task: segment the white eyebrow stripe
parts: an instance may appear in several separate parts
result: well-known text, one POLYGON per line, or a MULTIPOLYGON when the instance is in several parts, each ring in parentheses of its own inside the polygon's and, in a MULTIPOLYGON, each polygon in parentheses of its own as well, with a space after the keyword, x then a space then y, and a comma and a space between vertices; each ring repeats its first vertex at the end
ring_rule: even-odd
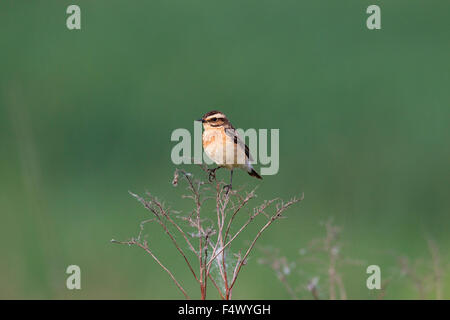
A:
POLYGON ((214 114, 216 115, 212 115, 206 118, 205 120, 209 120, 215 118, 219 119, 223 119, 226 117, 222 114, 214 114))

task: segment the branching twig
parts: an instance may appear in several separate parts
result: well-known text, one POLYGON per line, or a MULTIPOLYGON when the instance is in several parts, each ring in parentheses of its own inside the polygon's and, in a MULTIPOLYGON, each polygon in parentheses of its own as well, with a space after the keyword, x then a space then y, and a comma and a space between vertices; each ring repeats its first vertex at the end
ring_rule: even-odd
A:
POLYGON ((280 218, 285 210, 303 199, 303 194, 300 199, 294 198, 286 202, 278 199, 266 200, 260 205, 254 208, 246 221, 231 235, 233 223, 238 213, 243 211, 250 201, 256 197, 254 189, 242 196, 239 190, 230 190, 224 192, 224 182, 215 180, 215 176, 211 182, 209 172, 205 166, 201 166, 202 170, 208 175, 205 181, 195 179, 192 174, 180 169, 176 169, 172 183, 176 187, 182 181, 186 182, 188 194, 183 194, 181 198, 192 199, 194 208, 189 214, 177 214, 176 218, 186 222, 188 226, 182 226, 172 218, 171 210, 167 208, 151 194, 147 193, 149 200, 130 192, 144 207, 152 213, 154 218, 142 221, 138 238, 127 241, 112 241, 121 244, 136 245, 144 249, 169 275, 185 296, 189 298, 186 292, 170 271, 160 262, 149 248, 147 242, 140 242, 144 223, 157 222, 168 236, 178 252, 182 256, 195 279, 200 286, 201 299, 206 299, 207 281, 211 281, 222 299, 230 299, 232 291, 242 267, 246 262, 255 244, 262 234, 272 223, 280 218), (246 250, 242 257, 239 249, 236 262, 228 261, 228 253, 234 240, 262 213, 269 220, 261 227, 246 250), (181 248, 173 232, 180 233, 190 250, 196 255, 198 272, 194 271, 194 266, 189 257, 181 248), (207 201, 215 199, 216 222, 201 215, 207 201), (274 204, 276 212, 271 215, 265 212, 274 204), (214 277, 214 270, 216 270, 223 287, 219 285, 214 277), (188 232, 185 228, 193 228, 195 232, 188 232), (218 268, 212 269, 213 264, 218 268), (227 273, 232 271, 231 276, 227 273))
POLYGON ((176 285, 182 292, 186 299, 190 299, 188 295, 184 289, 174 276, 160 261, 153 253, 149 248, 148 245, 147 241, 144 241, 144 245, 138 242, 133 239, 129 241, 117 241, 113 239, 110 241, 113 243, 119 244, 136 245, 141 248, 145 250, 148 254, 150 254, 155 261, 167 272, 176 285))

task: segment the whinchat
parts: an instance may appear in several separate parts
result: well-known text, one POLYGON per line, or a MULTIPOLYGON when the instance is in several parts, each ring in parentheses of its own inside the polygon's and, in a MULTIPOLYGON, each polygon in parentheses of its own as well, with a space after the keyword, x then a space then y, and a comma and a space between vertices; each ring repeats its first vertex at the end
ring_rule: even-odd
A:
POLYGON ((231 172, 230 179, 230 183, 227 187, 231 190, 232 186, 233 169, 238 168, 243 169, 251 176, 261 179, 262 178, 254 169, 251 163, 253 160, 250 154, 248 147, 238 134, 238 133, 224 114, 219 111, 210 111, 197 121, 202 121, 204 130, 202 136, 202 142, 205 152, 211 160, 212 160, 219 166, 211 171, 213 174, 219 168, 228 168, 231 172))

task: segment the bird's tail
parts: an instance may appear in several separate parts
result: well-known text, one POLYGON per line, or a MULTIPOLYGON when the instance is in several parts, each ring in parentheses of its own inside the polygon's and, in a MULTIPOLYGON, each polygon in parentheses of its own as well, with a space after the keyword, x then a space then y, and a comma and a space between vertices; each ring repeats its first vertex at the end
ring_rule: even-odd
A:
POLYGON ((262 179, 262 178, 251 166, 248 171, 247 171, 249 175, 257 178, 258 179, 262 179))

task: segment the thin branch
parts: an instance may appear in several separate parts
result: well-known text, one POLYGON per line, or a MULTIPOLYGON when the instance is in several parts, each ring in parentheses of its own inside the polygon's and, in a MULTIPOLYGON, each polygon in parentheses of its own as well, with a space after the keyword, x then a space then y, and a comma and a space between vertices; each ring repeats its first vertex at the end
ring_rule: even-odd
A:
POLYGON ((168 236, 179 253, 184 259, 187 265, 200 287, 201 299, 206 299, 207 283, 209 279, 222 299, 230 299, 232 291, 242 267, 246 262, 256 242, 264 231, 276 220, 280 218, 284 210, 293 204, 302 200, 294 198, 286 203, 281 202, 276 205, 275 212, 272 216, 265 212, 278 198, 264 201, 260 206, 256 207, 246 220, 233 235, 230 235, 231 227, 235 221, 237 216, 255 195, 256 188, 242 196, 243 191, 239 189, 224 191, 225 182, 216 180, 215 175, 211 179, 210 170, 205 166, 200 167, 208 176, 207 182, 195 178, 192 174, 180 169, 176 169, 173 177, 172 184, 177 187, 181 180, 187 184, 187 193, 180 197, 193 200, 193 207, 185 216, 168 208, 155 197, 148 193, 149 201, 133 193, 129 193, 134 197, 148 210, 153 214, 154 218, 146 220, 141 223, 138 237, 126 242, 112 241, 118 243, 138 246, 145 250, 169 275, 185 297, 189 298, 184 289, 169 270, 162 264, 148 247, 147 241, 142 243, 140 239, 144 230, 144 224, 151 222, 157 222, 168 236), (237 260, 228 264, 228 251, 225 251, 240 234, 261 214, 269 219, 258 232, 242 257, 242 249, 238 251, 237 260), (198 272, 194 271, 193 266, 175 238, 177 232, 181 234, 190 250, 194 253, 198 260, 198 272), (217 220, 202 217, 203 204, 208 200, 215 199, 215 210, 217 220), (217 263, 217 270, 224 285, 222 289, 211 274, 212 263, 217 263), (176 217, 187 223, 187 227, 193 228, 193 232, 189 232, 172 218, 171 213, 177 213, 176 217), (230 283, 228 272, 232 272, 230 283), (172 226, 176 231, 171 231, 172 226))
POLYGON ((304 197, 303 193, 301 197, 301 198, 298 199, 294 198, 284 204, 282 202, 281 207, 278 207, 276 212, 266 224, 261 228, 248 248, 243 258, 239 264, 239 266, 230 286, 230 290, 232 289, 238 277, 239 273, 247 258, 254 246, 256 242, 265 230, 276 220, 281 217, 282 213, 289 207, 295 203, 302 201, 304 197))
POLYGON ((181 292, 182 292, 186 299, 190 299, 188 295, 184 289, 174 276, 168 269, 168 268, 163 265, 160 261, 153 253, 149 248, 148 245, 147 241, 144 241, 144 244, 142 244, 132 239, 133 240, 127 241, 117 241, 113 239, 113 240, 110 241, 113 243, 119 244, 136 245, 141 248, 145 250, 169 275, 181 292))
MULTIPOLYGON (((157 219, 157 222, 161 225, 168 236, 169 236, 176 248, 183 257, 191 272, 196 280, 199 281, 195 272, 186 256, 171 233, 168 229, 164 222, 162 221, 160 216, 156 210, 146 201, 141 197, 131 192, 128 192, 139 201, 140 201, 142 205, 153 213, 157 219)), ((169 221, 173 221, 170 218, 162 207, 157 201, 151 201, 157 204, 161 214, 165 217, 170 219, 169 221)))
POLYGON ((429 239, 427 240, 430 253, 432 258, 433 268, 433 278, 435 283, 436 299, 438 300, 442 300, 443 298, 443 293, 442 282, 443 272, 441 266, 440 252, 436 244, 433 240, 429 239))
POLYGON ((254 209, 256 209, 252 215, 251 214, 249 218, 234 235, 215 255, 214 254, 208 263, 209 266, 212 262, 213 262, 215 258, 223 252, 237 237, 253 220, 269 206, 275 201, 278 199, 271 199, 273 200, 266 201, 259 207, 254 209))

